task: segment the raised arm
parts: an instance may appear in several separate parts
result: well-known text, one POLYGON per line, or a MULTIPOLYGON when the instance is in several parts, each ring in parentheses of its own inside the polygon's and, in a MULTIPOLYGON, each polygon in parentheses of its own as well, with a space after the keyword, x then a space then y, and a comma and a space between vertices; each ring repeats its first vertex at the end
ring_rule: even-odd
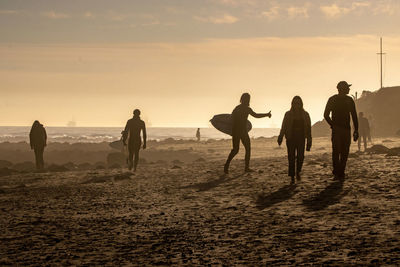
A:
POLYGON ((143 149, 146 149, 147 143, 147 135, 145 123, 143 122, 142 130, 143 132, 143 149))
POLYGON ((332 110, 331 104, 331 100, 329 99, 326 105, 324 113, 324 117, 328 124, 332 127, 332 123, 333 124, 331 117, 330 119, 330 114, 332 110))
POLYGON ((271 111, 270 111, 267 113, 256 113, 250 108, 249 107, 250 111, 249 114, 254 117, 257 118, 269 117, 270 119, 271 115, 271 111))
POLYGON ((356 109, 355 104, 352 98, 351 100, 351 114, 354 126, 354 131, 357 132, 358 132, 358 127, 359 127, 358 123, 358 119, 356 109))

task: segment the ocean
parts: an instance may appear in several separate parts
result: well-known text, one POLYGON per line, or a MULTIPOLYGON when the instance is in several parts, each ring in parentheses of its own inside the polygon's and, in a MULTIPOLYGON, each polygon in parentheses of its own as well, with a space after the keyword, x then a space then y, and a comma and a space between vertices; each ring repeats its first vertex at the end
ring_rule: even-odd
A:
MULTIPOLYGON (((122 127, 45 127, 48 137, 48 142, 63 142, 74 143, 81 142, 90 143, 109 142, 119 140, 121 136, 122 127)), ((147 130, 147 135, 149 140, 163 140, 169 138, 185 140, 196 139, 195 135, 197 128, 179 128, 157 127, 149 127, 147 130)), ((0 126, 0 142, 16 142, 29 141, 29 136, 30 126, 0 126)), ((200 128, 201 136, 201 140, 216 139, 228 139, 231 137, 213 128, 200 128)), ((271 137, 279 134, 279 128, 254 128, 249 133, 250 137, 254 138, 263 137, 271 137)))

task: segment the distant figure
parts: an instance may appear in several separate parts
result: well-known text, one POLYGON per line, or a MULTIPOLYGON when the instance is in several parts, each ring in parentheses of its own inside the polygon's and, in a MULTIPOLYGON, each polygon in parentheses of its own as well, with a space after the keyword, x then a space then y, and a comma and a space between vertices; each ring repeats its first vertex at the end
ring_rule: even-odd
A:
POLYGON ((30 145, 32 150, 33 148, 35 155, 36 166, 37 170, 43 170, 44 168, 44 158, 43 160, 44 149, 47 144, 47 134, 45 129, 41 123, 37 120, 35 120, 30 131, 29 138, 30 136, 30 145))
POLYGON ((200 133, 200 128, 198 128, 196 132, 196 135, 197 141, 200 141, 201 136, 200 133))
POLYGON ((372 116, 370 114, 368 118, 369 124, 369 129, 370 129, 369 133, 368 140, 372 145, 374 144, 372 138, 372 137, 374 130, 374 121, 372 116))
POLYGON ((136 108, 133 112, 133 119, 128 120, 124 131, 123 132, 123 142, 124 146, 128 146, 129 155, 128 156, 128 167, 131 171, 133 166, 135 172, 136 171, 139 158, 139 152, 142 145, 141 135, 141 131, 143 131, 143 149, 146 149, 146 142, 147 138, 146 129, 144 121, 140 119, 140 110, 136 108), (127 138, 128 140, 128 144, 126 144, 127 138), (134 155, 134 161, 132 160, 134 155))
POLYGON ((249 172, 253 171, 249 168, 250 156, 250 139, 247 130, 247 120, 249 114, 256 118, 271 117, 271 112, 267 113, 259 114, 256 113, 249 107, 250 103, 250 94, 244 93, 241 97, 240 101, 240 105, 236 106, 232 113, 232 145, 233 147, 224 166, 224 172, 227 174, 229 171, 229 166, 231 161, 238 152, 239 150, 239 142, 241 141, 245 148, 245 172, 249 172))
POLYGON ((350 115, 351 115, 353 121, 354 129, 353 137, 354 141, 358 141, 358 119, 355 104, 352 98, 346 95, 349 93, 351 84, 349 84, 345 81, 341 81, 337 84, 338 94, 330 97, 326 105, 324 116, 325 119, 331 127, 332 131, 332 150, 333 172, 335 179, 345 179, 345 170, 351 142, 351 138, 350 115), (330 113, 332 113, 332 117, 330 117, 330 113))
POLYGON ((364 147, 364 152, 367 148, 367 138, 369 142, 371 140, 370 131, 370 127, 369 122, 367 118, 363 116, 363 112, 359 112, 359 118, 358 116, 359 124, 359 132, 360 136, 358 140, 358 149, 360 152, 361 146, 361 139, 363 139, 364 147))
POLYGON ((301 172, 304 159, 305 139, 307 139, 307 143, 306 147, 307 151, 310 151, 312 143, 311 130, 311 122, 309 114, 303 108, 303 104, 302 100, 299 96, 295 96, 292 101, 290 110, 286 112, 283 120, 281 130, 277 141, 280 146, 285 135, 287 149, 289 166, 288 167, 288 174, 291 178, 291 184, 294 184, 295 180, 294 179, 295 174, 298 181, 301 179, 301 172), (296 157, 297 159, 297 163, 295 166, 296 157))

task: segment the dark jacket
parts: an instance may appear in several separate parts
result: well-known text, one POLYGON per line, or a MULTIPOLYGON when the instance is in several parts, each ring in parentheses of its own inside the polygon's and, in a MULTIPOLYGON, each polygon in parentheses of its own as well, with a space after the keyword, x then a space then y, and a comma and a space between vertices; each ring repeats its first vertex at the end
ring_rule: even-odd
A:
POLYGON ((47 138, 46 130, 45 129, 42 124, 38 123, 35 123, 32 127, 29 135, 30 139, 30 145, 32 149, 36 149, 36 148, 40 149, 46 146, 47 138))
MULTIPOLYGON (((286 139, 292 139, 292 135, 293 133, 292 129, 293 125, 293 112, 289 110, 290 111, 286 112, 283 120, 282 125, 278 139, 281 143, 284 135, 286 139)), ((311 128, 311 122, 309 114, 305 111, 303 109, 304 123, 304 135, 307 140, 307 147, 311 147, 312 143, 311 128)))

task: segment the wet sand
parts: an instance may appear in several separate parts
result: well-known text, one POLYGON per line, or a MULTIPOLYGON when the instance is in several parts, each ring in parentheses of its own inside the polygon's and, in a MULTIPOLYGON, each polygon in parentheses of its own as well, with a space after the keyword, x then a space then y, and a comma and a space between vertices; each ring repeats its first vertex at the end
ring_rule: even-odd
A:
MULTIPOLYGON (((300 264, 355 265, 375 264, 380 265, 400 265, 400 195, 399 190, 400 158, 371 154, 352 154, 348 164, 348 178, 343 182, 333 181, 331 173, 329 139, 316 139, 312 153, 306 155, 302 180, 291 187, 287 175, 287 162, 284 149, 277 149, 274 140, 253 141, 254 157, 251 163, 256 172, 247 174, 243 173, 243 150, 233 162, 230 175, 223 176, 221 168, 229 148, 229 141, 223 141, 193 145, 192 149, 202 154, 204 159, 186 163, 148 164, 140 166, 137 173, 133 174, 123 169, 50 173, 26 173, 0 177, 0 249, 0 265, 84 265, 203 265, 277 265, 300 264)), ((180 149, 188 145, 178 143, 172 149, 180 149)), ((398 141, 390 145, 398 146, 398 141)))

